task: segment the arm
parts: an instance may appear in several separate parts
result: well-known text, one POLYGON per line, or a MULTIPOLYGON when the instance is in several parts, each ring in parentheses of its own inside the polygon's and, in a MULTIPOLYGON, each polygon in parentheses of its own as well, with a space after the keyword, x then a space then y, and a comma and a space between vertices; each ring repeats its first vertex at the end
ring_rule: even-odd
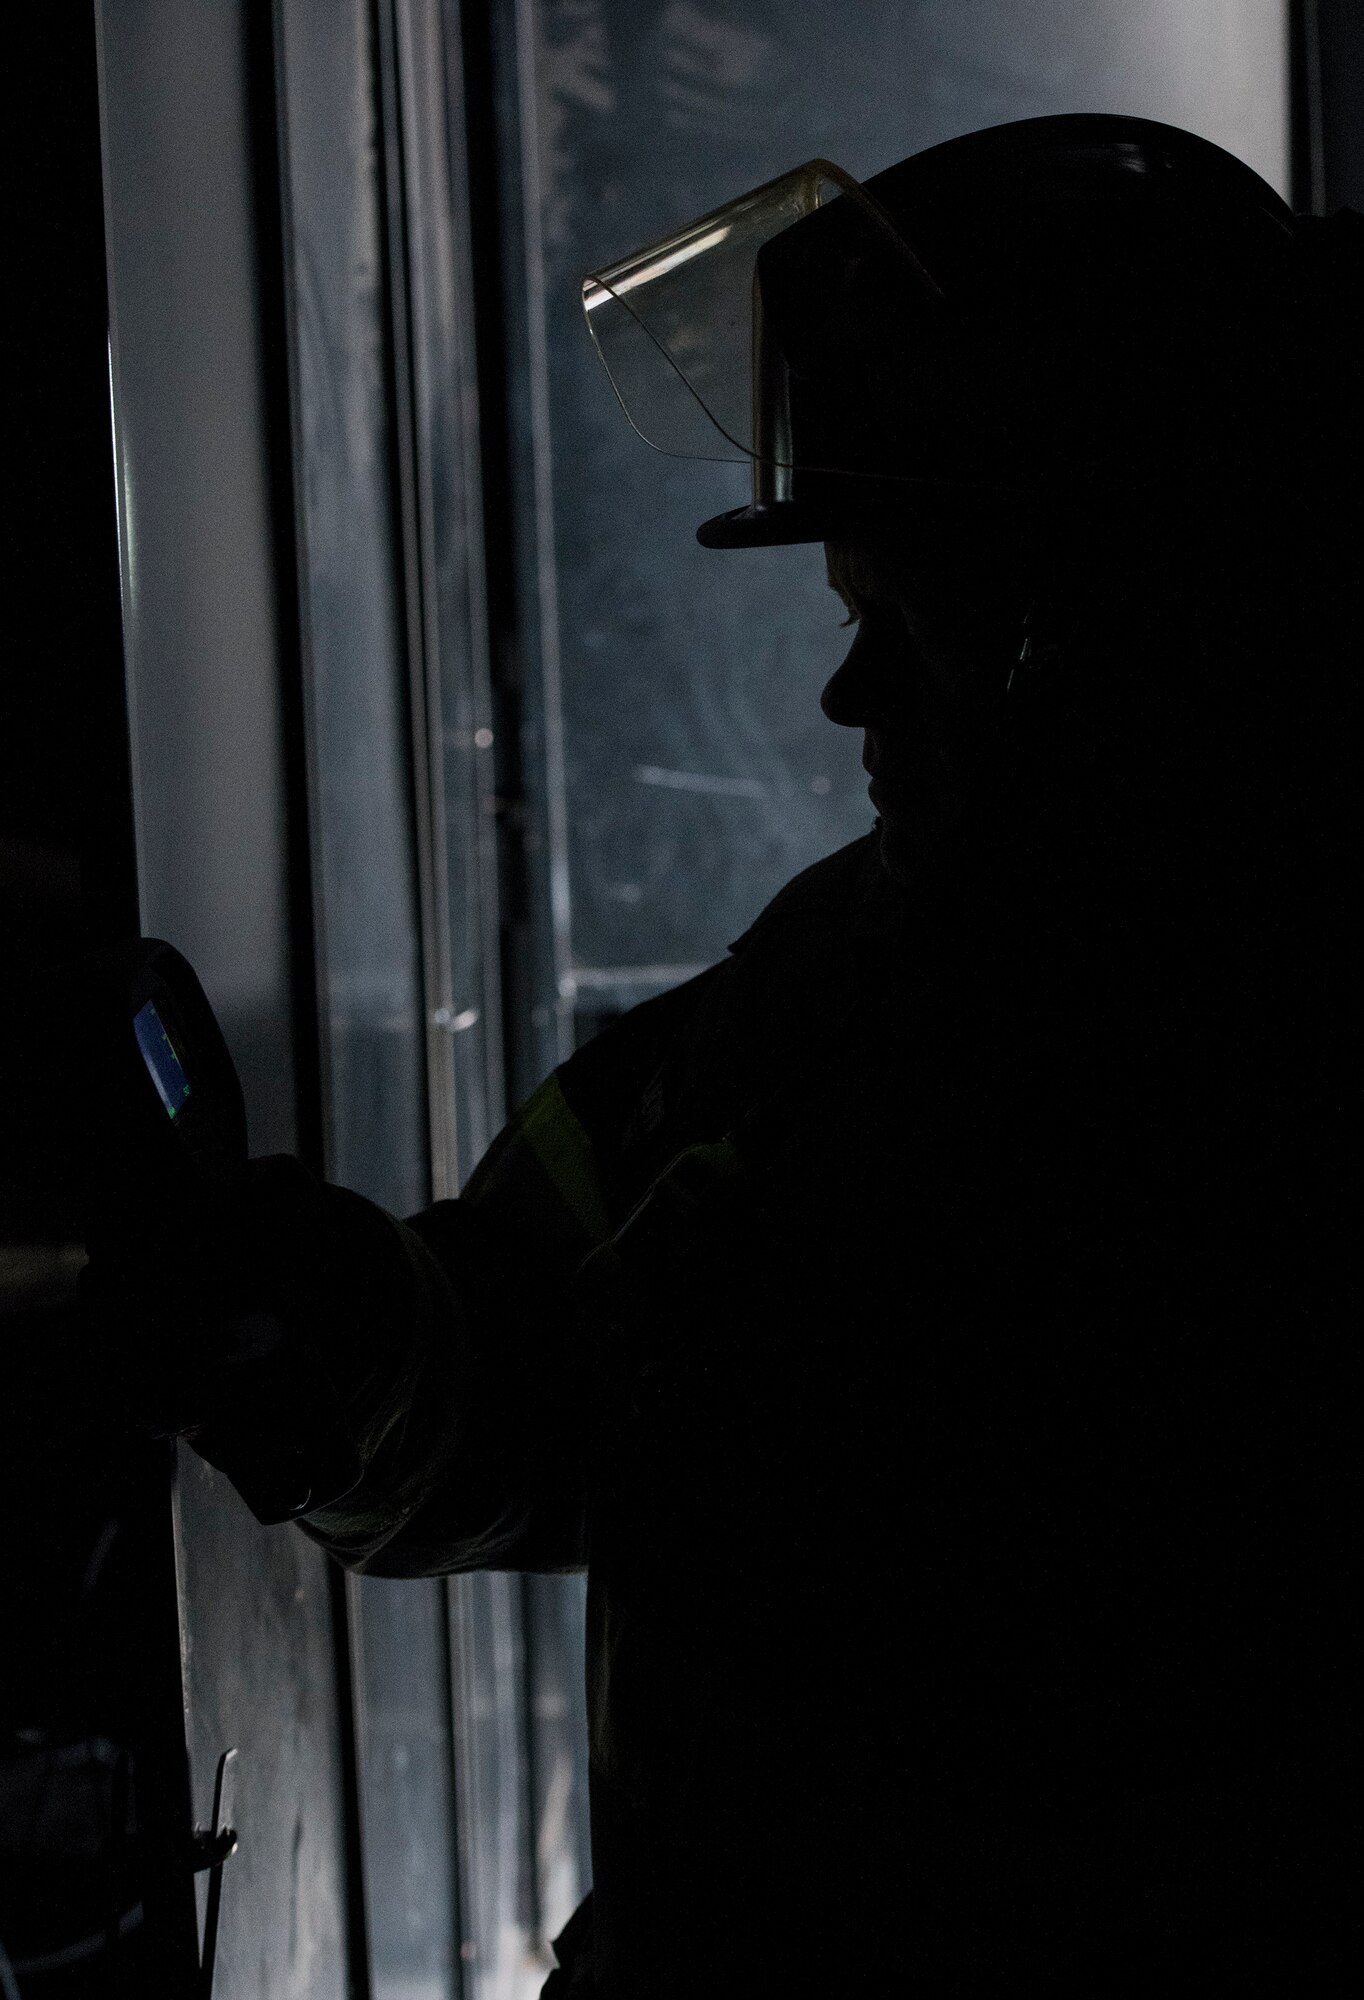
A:
POLYGON ((590 1149, 551 1077, 500 1136, 463 1198, 441 1202, 402 1223, 339 1188, 321 1190, 347 1243, 344 1262, 363 1302, 365 1325, 344 1305, 326 1360, 342 1396, 365 1471, 360 1486, 339 1501, 308 1516, 300 1525, 349 1568, 382 1575, 421 1575, 483 1567, 567 1570, 584 1565, 591 1385, 566 1300, 567 1284, 585 1251, 609 1231, 609 1216, 594 1194, 590 1149), (537 1146, 560 1172, 577 1165, 578 1208, 563 1200, 537 1146))
POLYGON ((336 1261, 325 1287, 335 1314, 323 1351, 344 1401, 365 1470, 359 1488, 300 1525, 349 1568, 382 1575, 420 1575, 483 1567, 566 1570, 584 1567, 598 1409, 594 1362, 569 1300, 569 1284, 584 1256, 613 1233, 632 1192, 617 1163, 631 1110, 715 972, 633 1010, 540 1086, 501 1133, 462 1195, 400 1223, 344 1189, 319 1189, 336 1261))

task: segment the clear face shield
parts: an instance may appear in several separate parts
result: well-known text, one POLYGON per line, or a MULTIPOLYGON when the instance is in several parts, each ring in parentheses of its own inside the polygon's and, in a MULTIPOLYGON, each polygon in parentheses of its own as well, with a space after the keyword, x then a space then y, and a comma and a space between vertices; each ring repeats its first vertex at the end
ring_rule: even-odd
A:
POLYGON ((884 211, 849 174, 827 161, 813 160, 588 277, 583 284, 584 311, 592 338, 628 420, 647 444, 669 455, 753 464, 755 510, 791 501, 797 473, 865 476, 870 468, 866 426, 830 420, 829 390, 835 404, 857 359, 848 329, 867 320, 867 298, 882 304, 877 334, 884 350, 889 326, 903 321, 911 349, 913 322, 931 325, 943 302, 939 288, 884 211))

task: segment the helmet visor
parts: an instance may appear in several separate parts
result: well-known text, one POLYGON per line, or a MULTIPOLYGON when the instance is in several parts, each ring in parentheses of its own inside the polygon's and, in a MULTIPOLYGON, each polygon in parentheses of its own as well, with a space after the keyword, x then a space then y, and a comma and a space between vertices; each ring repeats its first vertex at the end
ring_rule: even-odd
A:
POLYGON ((828 161, 813 160, 584 279, 582 304, 593 341, 629 420, 645 442, 668 455, 796 466, 783 344, 772 332, 772 301, 761 279, 770 260, 759 261, 767 244, 820 210, 832 210, 829 229, 789 240, 777 291, 791 295, 793 265, 802 298, 835 305, 851 274, 888 267, 902 296, 906 284, 924 306, 939 300, 938 290, 888 218, 852 177, 828 161))

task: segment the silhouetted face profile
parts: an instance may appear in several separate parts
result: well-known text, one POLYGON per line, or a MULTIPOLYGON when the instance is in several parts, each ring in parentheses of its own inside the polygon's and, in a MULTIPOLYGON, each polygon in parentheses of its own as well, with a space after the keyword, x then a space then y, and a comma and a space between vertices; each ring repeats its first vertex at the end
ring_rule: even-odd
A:
POLYGON ((966 839, 980 836, 988 812, 1009 674, 1021 641, 1026 598, 1020 578, 1001 572, 981 554, 955 561, 939 555, 917 561, 891 544, 825 543, 829 584, 845 603, 855 635, 850 652, 823 689, 821 705, 830 721, 863 731, 863 763, 870 777, 869 794, 880 818, 882 857, 891 874, 907 884, 926 886, 959 858, 966 839))

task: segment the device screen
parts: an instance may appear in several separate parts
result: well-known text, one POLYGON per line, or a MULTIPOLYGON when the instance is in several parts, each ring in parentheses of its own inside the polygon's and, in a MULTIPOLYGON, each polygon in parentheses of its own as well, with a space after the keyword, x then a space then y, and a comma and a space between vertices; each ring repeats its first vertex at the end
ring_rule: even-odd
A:
POLYGON ((174 1120, 190 1094, 190 1085, 179 1057, 154 1004, 147 1001, 134 1018, 135 1034, 145 1063, 169 1116, 174 1120))

